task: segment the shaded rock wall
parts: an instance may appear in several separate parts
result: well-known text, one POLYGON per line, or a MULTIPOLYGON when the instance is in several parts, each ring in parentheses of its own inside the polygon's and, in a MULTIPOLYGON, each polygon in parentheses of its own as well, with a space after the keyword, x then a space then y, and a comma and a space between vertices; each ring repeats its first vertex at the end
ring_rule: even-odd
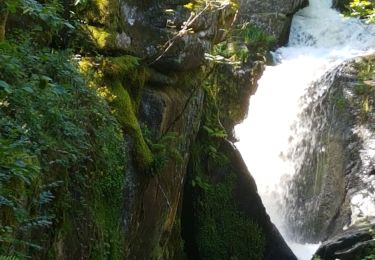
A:
POLYGON ((169 161, 158 174, 153 177, 147 176, 135 171, 132 184, 135 191, 135 196, 126 201, 134 206, 125 214, 132 214, 129 218, 129 224, 127 237, 128 255, 128 259, 146 259, 167 258, 174 259, 179 258, 172 252, 167 253, 165 249, 169 242, 170 238, 175 222, 178 218, 177 214, 182 193, 190 146, 199 128, 200 118, 203 102, 203 94, 201 90, 197 90, 192 93, 187 93, 177 89, 170 88, 162 90, 146 90, 143 96, 140 108, 141 120, 143 124, 156 132, 159 136, 170 132, 179 133, 174 143, 180 154, 182 161, 169 161))
MULTIPOLYGON (((193 155, 189 165, 189 175, 186 186, 182 219, 182 233, 185 240, 185 245, 188 259, 207 259, 211 257, 218 259, 227 259, 231 258, 244 259, 288 259, 292 260, 296 258, 283 239, 277 229, 270 221, 257 190, 255 182, 251 176, 238 150, 229 141, 222 141, 218 147, 218 153, 225 157, 215 158, 206 153, 199 153, 200 159, 193 155)), ((195 152, 199 151, 196 146, 195 152)))

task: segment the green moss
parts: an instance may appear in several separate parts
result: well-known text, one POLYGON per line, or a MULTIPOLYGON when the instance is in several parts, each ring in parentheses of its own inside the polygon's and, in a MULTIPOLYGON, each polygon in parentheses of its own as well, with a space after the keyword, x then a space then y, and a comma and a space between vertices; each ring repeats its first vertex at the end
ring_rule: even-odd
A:
POLYGON ((116 49, 116 37, 117 33, 115 31, 111 31, 105 28, 94 26, 86 25, 82 25, 81 27, 86 35, 88 39, 90 39, 97 49, 102 50, 111 50, 116 49))
POLYGON ((118 30, 121 25, 119 21, 120 21, 120 1, 116 0, 94 0, 90 1, 80 1, 76 7, 76 11, 79 17, 88 24, 98 24, 114 31, 118 30))
MULTIPOLYGON (((113 203, 112 204, 110 200, 97 197, 94 203, 94 207, 92 208, 93 220, 97 229, 97 238, 94 249, 93 247, 92 259, 124 259, 125 254, 123 247, 125 242, 124 234, 122 226, 121 211, 121 204, 113 203)), ((112 193, 116 195, 116 189, 112 193)), ((120 183, 123 183, 122 179, 120 183)), ((103 196, 102 194, 99 196, 103 196)))
POLYGON ((236 209, 233 197, 233 183, 229 176, 224 182, 217 184, 211 184, 204 194, 201 198, 202 205, 200 216, 202 225, 199 230, 198 237, 198 244, 202 259, 207 259, 211 257, 214 259, 248 259, 261 260, 263 257, 264 244, 265 244, 264 236, 260 227, 236 209))
POLYGON ((148 169, 151 165, 153 161, 153 156, 143 136, 136 114, 142 93, 143 87, 148 76, 147 70, 140 66, 138 57, 127 55, 116 57, 109 57, 98 59, 83 59, 80 63, 81 71, 91 79, 90 85, 98 91, 99 95, 103 96, 109 104, 112 112, 122 127, 125 133, 130 135, 134 141, 134 155, 139 169, 144 170, 148 169), (96 62, 100 65, 95 66, 96 62))
POLYGON ((134 138, 135 146, 135 157, 137 161, 138 165, 141 169, 147 169, 151 164, 153 160, 153 156, 144 139, 142 133, 131 99, 127 90, 123 88, 122 84, 119 82, 113 82, 111 87, 112 93, 115 97, 110 104, 112 108, 114 114, 118 121, 122 126, 126 130, 124 131, 128 133, 134 138))
POLYGON ((116 0, 93 0, 91 1, 76 1, 79 3, 74 7, 74 11, 80 19, 80 27, 81 31, 77 31, 71 44, 75 48, 83 49, 86 52, 106 52, 115 50, 118 51, 116 38, 118 34, 118 32, 123 31, 120 12, 120 1, 116 0))
POLYGON ((229 173, 225 176, 212 176, 212 173, 206 173, 206 166, 216 162, 216 165, 225 162, 224 158, 212 156, 212 152, 207 152, 207 147, 203 146, 193 148, 191 161, 193 165, 195 177, 192 182, 194 195, 196 199, 193 210, 196 217, 196 233, 195 238, 199 256, 200 259, 252 259, 257 260, 263 259, 263 255, 265 244, 265 238, 262 230, 257 223, 253 221, 246 216, 237 208, 237 204, 234 198, 234 191, 235 173, 229 173), (211 154, 208 158, 206 154, 211 154))
MULTIPOLYGON (((103 70, 109 77, 121 79, 128 76, 126 74, 132 71, 133 71, 139 67, 139 59, 136 57, 129 55, 123 55, 125 56, 113 57, 108 57, 103 60, 103 70)), ((137 75, 131 75, 133 76, 131 77, 135 76, 137 75)))
POLYGON ((103 59, 101 67, 103 68, 103 72, 105 76, 105 81, 111 84, 111 82, 118 80, 122 82, 123 85, 127 90, 131 98, 133 106, 135 111, 137 111, 141 98, 144 85, 149 76, 148 70, 143 66, 139 62, 139 58, 133 56, 127 55, 116 57, 108 57, 103 59))

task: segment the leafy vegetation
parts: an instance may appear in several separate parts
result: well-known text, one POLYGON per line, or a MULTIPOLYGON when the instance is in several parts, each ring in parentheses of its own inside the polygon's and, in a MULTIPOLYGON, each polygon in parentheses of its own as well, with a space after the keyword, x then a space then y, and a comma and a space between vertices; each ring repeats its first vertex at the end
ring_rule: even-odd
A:
MULTIPOLYGON (((114 51, 114 37, 120 28, 118 0, 76 1, 74 7, 69 1, 49 0, 5 0, 0 3, 0 253, 0 259, 48 258, 53 259, 63 256, 70 259, 79 259, 83 256, 92 259, 125 259, 122 219, 124 178, 127 168, 127 154, 131 154, 140 172, 157 174, 172 160, 177 162, 182 160, 177 148, 180 137, 171 132, 157 137, 148 134, 146 128, 142 128, 136 116, 143 88, 149 73, 137 57, 114 51), (132 148, 125 143, 124 136, 132 137, 132 148)), ((233 257, 240 259, 260 259, 264 248, 264 237, 258 225, 245 217, 236 207, 233 196, 233 176, 229 176, 221 183, 214 183, 199 166, 193 185, 200 197, 197 209, 200 213, 201 228, 199 232, 200 248, 204 256, 233 257)), ((208 164, 227 163, 227 159, 219 150, 220 142, 228 136, 221 122, 224 93, 216 66, 214 75, 203 88, 206 94, 205 114, 201 131, 208 140, 197 150, 196 164, 203 164, 206 158, 208 164)), ((232 41, 217 46, 214 55, 223 55, 225 59, 237 64, 251 62, 253 58, 259 59, 274 42, 272 38, 245 23, 234 31, 232 41), (232 46, 229 52, 225 54, 227 46, 232 46)), ((195 12, 207 2, 211 11, 226 5, 227 1, 194 1, 185 7, 195 12)), ((238 107, 230 108, 234 121, 239 119, 238 107)), ((230 1, 233 8, 237 1, 230 1)))
MULTIPOLYGON (((30 23, 24 28, 20 27, 7 31, 0 44, 0 255, 12 255, 22 258, 46 254, 45 249, 51 246, 52 241, 60 239, 74 243, 84 243, 91 246, 86 250, 87 256, 122 258, 121 206, 123 201, 122 193, 125 170, 125 145, 122 128, 113 115, 105 100, 98 95, 95 89, 89 88, 86 80, 80 73, 72 51, 58 45, 53 39, 60 39, 60 32, 74 27, 62 17, 63 9, 59 1, 19 1, 7 0, 1 7, 1 12, 22 13, 24 19, 29 19, 30 23), (77 237, 77 228, 84 228, 90 226, 90 234, 85 237, 77 237), (84 218, 80 221, 75 221, 78 216, 84 218), (82 241, 92 239, 96 242, 82 241)), ((47 253, 53 258, 57 251, 51 250, 47 253)))
POLYGON ((150 129, 144 126, 143 130, 143 135, 145 136, 145 140, 152 153, 154 156, 153 164, 150 170, 152 175, 157 175, 163 170, 164 170, 168 162, 173 161, 179 163, 183 162, 183 159, 177 147, 177 143, 181 138, 174 132, 168 132, 160 137, 158 138, 151 133, 150 129))
POLYGON ((346 11, 345 13, 350 16, 357 17, 364 19, 369 23, 374 23, 375 21, 375 5, 374 1, 368 0, 352 0, 347 3, 346 7, 346 11))
POLYGON ((229 172, 224 176, 217 176, 217 172, 211 171, 213 167, 225 167, 229 163, 227 158, 212 144, 202 143, 204 144, 196 144, 193 149, 191 162, 193 166, 192 173, 194 177, 191 184, 194 195, 195 201, 193 205, 195 218, 195 237, 198 254, 200 259, 263 259, 265 240, 263 231, 258 224, 245 215, 237 208, 237 204, 234 198, 234 193, 235 173, 229 172))
POLYGON ((238 65, 248 62, 251 60, 259 60, 257 59, 265 60, 266 52, 272 48, 276 45, 276 41, 275 37, 270 35, 266 33, 260 29, 249 23, 243 23, 236 26, 230 33, 230 35, 227 40, 214 46, 213 54, 209 56, 214 61, 220 63, 225 63, 229 64, 238 65))
POLYGON ((369 57, 361 62, 356 64, 356 68, 358 72, 358 78, 359 82, 355 86, 354 90, 356 95, 360 98, 361 110, 361 115, 364 121, 367 121, 369 117, 372 112, 372 109, 374 105, 375 97, 375 89, 374 82, 373 78, 375 74, 375 67, 374 58, 369 57))

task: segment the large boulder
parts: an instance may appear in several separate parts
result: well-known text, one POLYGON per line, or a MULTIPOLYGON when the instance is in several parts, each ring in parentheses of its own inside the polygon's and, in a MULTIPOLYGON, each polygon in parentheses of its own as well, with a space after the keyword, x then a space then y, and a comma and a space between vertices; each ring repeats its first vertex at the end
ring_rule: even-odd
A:
MULTIPOLYGON (((375 136, 373 128, 375 122, 374 109, 375 96, 373 75, 374 71, 374 57, 365 57, 351 61, 333 70, 323 79, 325 84, 331 86, 323 96, 317 93, 322 90, 312 88, 310 95, 316 90, 314 103, 305 110, 301 117, 310 118, 309 123, 305 125, 309 130, 301 142, 301 147, 306 147, 306 153, 301 155, 304 161, 298 173, 292 182, 290 192, 292 199, 288 203, 289 223, 296 235, 309 242, 323 241, 342 233, 343 229, 362 222, 366 222, 369 217, 375 217, 375 193, 373 188, 375 184, 374 165, 375 160, 374 147, 375 136)), ((293 155, 298 157, 298 151, 293 155)))
POLYGON ((317 251, 315 255, 325 260, 336 260, 334 259, 346 260, 367 259, 366 257, 370 256, 370 255, 374 256, 375 252, 375 243, 373 231, 375 227, 375 223, 374 218, 368 222, 364 224, 360 225, 355 225, 335 236, 322 244, 317 251))
POLYGON ((224 3, 219 7, 210 7, 204 12, 196 11, 197 16, 191 16, 191 12, 185 5, 190 1, 160 1, 156 3, 131 2, 127 1, 121 5, 121 18, 123 26, 122 38, 129 38, 129 46, 124 46, 126 50, 133 52, 138 56, 146 59, 153 64, 156 69, 163 71, 185 71, 195 69, 202 65, 204 58, 204 53, 209 51, 215 42, 222 40, 225 35, 225 28, 230 27, 235 16, 234 2, 228 2, 224 3), (187 21, 195 20, 187 27, 192 31, 189 32, 181 30, 187 21))
MULTIPOLYGON (((189 164, 189 175, 185 189, 182 220, 182 233, 185 243, 188 259, 242 259, 265 260, 292 260, 296 258, 270 219, 258 193, 256 185, 247 168, 239 152, 232 143, 224 140, 218 143, 217 154, 213 155, 206 151, 207 143, 203 146, 196 145, 189 164)), ((201 132, 199 137, 200 143, 209 138, 201 132)))

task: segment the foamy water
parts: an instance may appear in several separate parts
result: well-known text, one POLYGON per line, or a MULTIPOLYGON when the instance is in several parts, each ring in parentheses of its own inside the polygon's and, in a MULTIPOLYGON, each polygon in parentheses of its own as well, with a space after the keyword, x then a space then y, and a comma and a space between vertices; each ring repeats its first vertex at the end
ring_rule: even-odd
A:
MULTIPOLYGON (((299 113, 315 98, 305 99, 301 104, 301 98, 314 81, 318 80, 328 71, 348 59, 373 52, 372 48, 375 46, 375 28, 366 25, 355 19, 342 17, 339 13, 330 8, 331 0, 310 0, 310 6, 298 12, 294 17, 288 46, 279 49, 273 54, 277 65, 267 67, 262 77, 258 83, 259 87, 255 96, 251 97, 248 118, 235 128, 235 132, 240 141, 236 144, 256 182, 263 201, 272 220, 288 241, 296 241, 291 237, 286 237, 288 228, 284 223, 281 211, 282 203, 281 199, 284 189, 283 180, 290 178, 295 174, 295 170, 301 162, 295 161, 289 161, 286 155, 290 146, 298 143, 298 137, 294 136, 291 127, 296 121, 299 113)), ((289 242, 289 245, 300 260, 310 259, 319 245, 303 245, 296 242, 289 242)), ((323 93, 329 86, 320 85, 318 93, 323 93)), ((299 129, 299 133, 303 133, 304 129, 299 129)))

